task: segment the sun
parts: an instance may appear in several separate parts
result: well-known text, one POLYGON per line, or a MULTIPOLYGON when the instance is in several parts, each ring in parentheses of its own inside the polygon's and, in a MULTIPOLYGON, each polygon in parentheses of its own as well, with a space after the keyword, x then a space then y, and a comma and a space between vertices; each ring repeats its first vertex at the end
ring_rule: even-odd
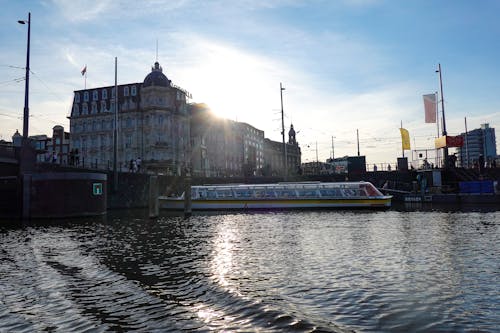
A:
POLYGON ((205 52, 198 59, 197 63, 189 70, 189 81, 190 90, 193 95, 193 102, 204 103, 219 117, 245 122, 258 128, 272 121, 272 110, 279 107, 279 85, 272 76, 273 66, 267 60, 255 55, 241 51, 235 48, 213 43, 203 42, 203 48, 205 52))

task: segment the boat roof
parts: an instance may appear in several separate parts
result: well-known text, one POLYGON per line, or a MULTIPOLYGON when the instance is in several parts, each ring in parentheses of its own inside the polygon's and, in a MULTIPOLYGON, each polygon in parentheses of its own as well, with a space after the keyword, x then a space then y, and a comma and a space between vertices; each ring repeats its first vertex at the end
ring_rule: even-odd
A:
POLYGON ((353 182, 329 182, 309 181, 307 182, 284 182, 261 184, 243 184, 239 183, 225 184, 214 184, 200 185, 192 186, 192 188, 199 189, 203 188, 206 189, 218 190, 225 189, 251 189, 274 188, 309 188, 338 187, 357 187, 360 185, 369 185, 374 186, 369 182, 365 181, 353 182))

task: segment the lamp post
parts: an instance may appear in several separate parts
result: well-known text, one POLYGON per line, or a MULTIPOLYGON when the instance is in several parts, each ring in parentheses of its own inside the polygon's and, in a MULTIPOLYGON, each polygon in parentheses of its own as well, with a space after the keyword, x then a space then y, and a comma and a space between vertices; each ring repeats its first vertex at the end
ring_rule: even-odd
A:
POLYGON ((334 136, 331 137, 332 141, 332 162, 334 159, 334 138, 337 138, 334 136))
POLYGON ((28 13, 28 20, 18 20, 18 24, 28 24, 27 45, 26 67, 25 88, 25 101, 24 105, 23 126, 23 146, 28 143, 28 133, 29 111, 29 87, 30 55, 30 33, 31 13, 28 13))
POLYGON ((28 25, 27 46, 26 67, 25 88, 25 98, 23 120, 23 129, 21 151, 19 162, 19 168, 22 181, 22 210, 21 215, 24 220, 30 217, 31 201, 30 199, 31 195, 31 176, 30 172, 34 169, 35 157, 30 148, 28 139, 29 107, 29 74, 30 68, 29 64, 30 56, 30 33, 31 13, 28 13, 28 20, 18 20, 18 23, 28 25))

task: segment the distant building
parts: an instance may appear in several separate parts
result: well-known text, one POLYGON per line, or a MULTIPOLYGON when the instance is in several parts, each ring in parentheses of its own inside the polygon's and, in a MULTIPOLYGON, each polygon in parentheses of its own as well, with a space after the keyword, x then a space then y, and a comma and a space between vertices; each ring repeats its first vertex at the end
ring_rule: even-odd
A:
POLYGON ((52 162, 57 162, 57 163, 66 165, 69 164, 69 157, 70 137, 70 133, 64 131, 64 127, 59 125, 53 127, 53 131, 52 138, 47 141, 46 146, 47 151, 52 155, 52 162), (57 156, 56 160, 53 156, 57 156))
POLYGON ((481 124, 481 128, 468 131, 467 135, 464 133, 459 134, 464 137, 464 142, 463 146, 457 149, 458 160, 461 166, 466 167, 472 167, 475 161, 479 161, 479 157, 481 154, 486 162, 491 161, 497 157, 495 129, 490 127, 488 123, 481 124))
POLYGON ((50 162, 50 154, 48 148, 48 144, 51 139, 46 135, 35 135, 30 137, 35 147, 36 153, 36 161, 39 162, 50 162))
MULTIPOLYGON (((266 175, 283 175, 285 167, 284 158, 284 147, 283 142, 275 141, 266 138, 264 141, 264 160, 265 160, 263 172, 266 175)), ((296 140, 296 133, 292 124, 288 133, 289 137, 288 141, 286 144, 286 148, 288 175, 296 175, 302 173, 301 166, 301 150, 297 141, 296 140)))
POLYGON ((264 165, 264 131, 258 129, 248 124, 239 122, 235 122, 235 130, 241 135, 241 139, 243 146, 243 172, 245 176, 256 175, 261 172, 264 165))
POLYGON ((142 168, 156 173, 180 174, 183 168, 189 164, 190 147, 189 120, 187 112, 187 99, 189 94, 181 88, 174 86, 164 73, 159 63, 156 61, 151 71, 142 82, 118 85, 117 92, 118 108, 115 104, 115 86, 109 86, 75 91, 70 121, 71 137, 71 150, 78 152, 80 166, 91 166, 101 169, 111 169, 113 165, 115 112, 118 110, 117 133, 117 154, 118 170, 129 170, 130 161, 140 157, 142 161, 142 168))
POLYGON ((264 166, 264 132, 248 124, 220 118, 213 114, 207 105, 194 103, 189 106, 191 118, 192 169, 194 175, 212 177, 227 177, 259 174, 264 166))

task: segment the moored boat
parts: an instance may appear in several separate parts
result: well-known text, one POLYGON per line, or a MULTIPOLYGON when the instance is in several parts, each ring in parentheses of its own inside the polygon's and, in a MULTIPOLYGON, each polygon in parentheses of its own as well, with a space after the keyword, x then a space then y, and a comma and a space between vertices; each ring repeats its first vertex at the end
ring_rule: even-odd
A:
MULTIPOLYGON (((387 208, 391 206, 392 196, 384 195, 371 183, 362 181, 363 182, 305 182, 262 184, 234 184, 191 186, 191 209, 196 210, 258 209, 335 208, 387 208)), ((184 192, 181 196, 171 197, 159 196, 160 209, 184 210, 184 192)))

